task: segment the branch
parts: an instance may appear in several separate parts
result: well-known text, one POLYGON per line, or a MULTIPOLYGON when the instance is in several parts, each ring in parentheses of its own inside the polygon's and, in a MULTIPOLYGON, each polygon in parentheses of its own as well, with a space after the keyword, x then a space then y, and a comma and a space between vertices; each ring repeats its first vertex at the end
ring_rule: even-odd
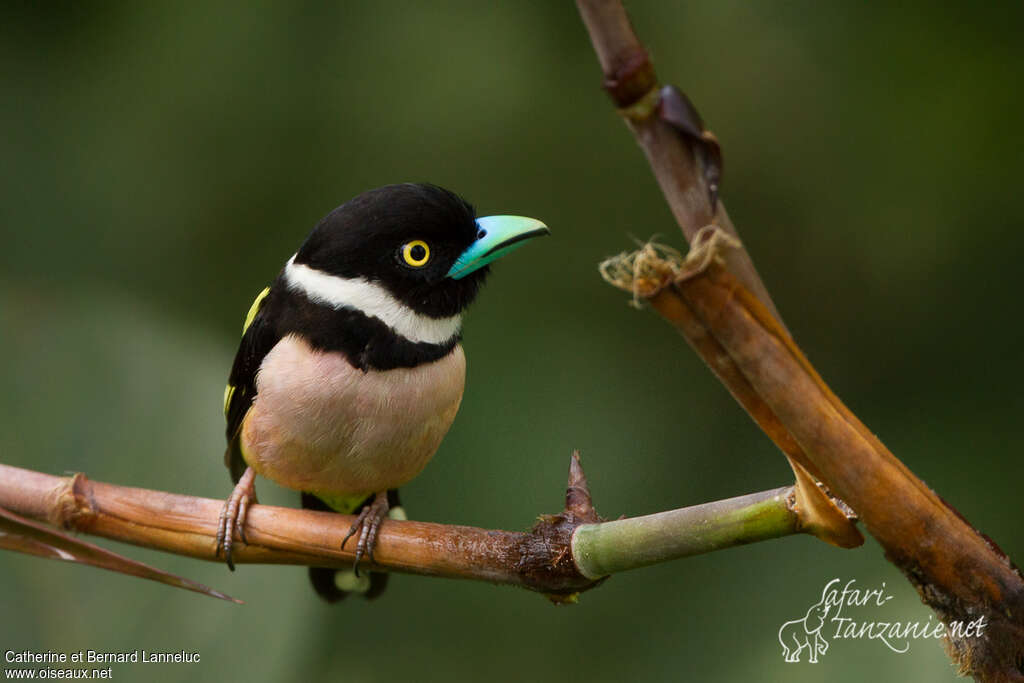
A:
POLYGON ((793 511, 794 487, 790 486, 696 506, 629 519, 580 526, 575 531, 572 541, 572 554, 582 575, 592 578, 598 578, 626 570, 749 543, 790 535, 802 530, 799 518, 793 511))
POLYGON ((696 245, 686 260, 648 245, 635 254, 622 255, 602 264, 602 273, 614 284, 646 300, 690 341, 774 441, 851 505, 894 563, 947 625, 947 648, 963 670, 987 681, 1021 681, 1024 650, 1024 578, 1001 551, 903 465, 831 391, 788 334, 762 304, 723 265, 717 253, 729 240, 710 227, 695 240, 696 245), (967 623, 984 617, 984 638, 957 636, 954 622, 967 623))
MULTIPOLYGON (((385 520, 381 528, 373 569, 514 585, 544 593, 556 601, 572 600, 577 592, 589 589, 609 574, 673 559, 803 532, 809 533, 794 507, 791 487, 635 518, 601 523, 594 508, 577 453, 571 458, 565 510, 557 515, 544 515, 529 533, 410 521, 385 520)), ((181 495, 91 481, 81 474, 63 478, 0 464, 0 507, 53 525, 141 546, 221 563, 215 552, 216 525, 223 501, 181 495)), ((247 545, 239 540, 234 551, 235 563, 287 564, 347 568, 352 565, 355 552, 338 548, 354 517, 345 515, 254 504, 246 520, 247 545)))
POLYGON ((947 629, 947 649, 961 671, 985 681, 1024 681, 1024 578, 1001 551, 903 465, 830 390, 791 338, 745 251, 715 247, 735 241, 737 234, 716 197, 721 174, 721 150, 686 97, 672 87, 660 89, 645 49, 636 38, 620 0, 576 0, 605 74, 605 87, 648 157, 656 178, 682 230, 695 249, 685 262, 659 252, 651 246, 601 265, 603 275, 649 303, 681 333, 789 459, 800 482, 801 469, 811 472, 854 508, 892 560, 947 625, 983 618, 988 623, 984 637, 964 638, 947 629))
MULTIPOLYGON (((691 241, 702 227, 714 223, 731 236, 739 237, 717 195, 717 186, 721 173, 721 153, 707 147, 717 147, 717 141, 705 130, 696 110, 682 94, 670 86, 667 93, 660 89, 655 71, 647 52, 636 36, 620 0, 576 0, 577 7, 586 26, 605 77, 604 86, 646 155, 667 203, 687 240, 691 241)), ((744 249, 737 249, 725 256, 727 266, 748 289, 755 294, 776 317, 782 320, 752 261, 744 249)))
MULTIPOLYGON (((722 171, 721 148, 715 136, 706 129, 696 109, 685 95, 673 86, 660 87, 646 50, 639 41, 619 0, 577 0, 579 11, 586 25, 605 75, 604 86, 646 155, 661 189, 686 239, 692 243, 703 227, 712 224, 734 239, 737 247, 721 255, 730 271, 781 321, 779 314, 752 261, 738 239, 738 235, 718 197, 722 171)), ((796 479, 796 497, 810 524, 818 528, 820 538, 838 547, 851 548, 863 544, 863 538, 838 505, 818 488, 804 461, 778 438, 785 430, 768 431, 786 456, 796 479)), ((760 425, 767 426, 757 417, 771 412, 745 399, 752 394, 723 375, 710 351, 688 337, 695 349, 760 425)))
POLYGON ((69 535, 39 522, 26 519, 0 506, 0 549, 10 550, 40 557, 86 565, 131 576, 155 581, 208 596, 239 603, 236 599, 191 580, 159 570, 69 535))
POLYGON ((984 615, 987 625, 984 638, 948 638, 948 649, 963 671, 987 680, 1024 680, 1024 579, 1009 558, 900 462, 832 392, 793 341, 765 309, 738 281, 719 265, 712 265, 705 274, 675 284, 680 296, 726 350, 742 372, 793 435, 824 482, 853 507, 886 552, 886 556, 914 584, 922 598, 948 625, 955 621, 968 622, 984 615))

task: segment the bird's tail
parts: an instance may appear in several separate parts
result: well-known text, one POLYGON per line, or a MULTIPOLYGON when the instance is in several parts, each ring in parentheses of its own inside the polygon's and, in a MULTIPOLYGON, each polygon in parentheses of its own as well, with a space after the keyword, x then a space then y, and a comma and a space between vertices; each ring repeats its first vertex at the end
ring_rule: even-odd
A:
MULTIPOLYGON (((368 600, 374 599, 381 595, 387 586, 389 573, 362 571, 358 577, 353 569, 341 569, 322 567, 309 567, 308 571, 311 584, 318 595, 328 603, 335 603, 353 594, 357 594, 368 600)), ((301 496, 302 508, 307 509, 332 512, 337 512, 313 494, 302 492, 301 496)), ((388 490, 388 502, 391 510, 401 509, 397 490, 388 490)), ((349 514, 357 514, 366 506, 372 503, 374 496, 370 495, 351 510, 349 514)))

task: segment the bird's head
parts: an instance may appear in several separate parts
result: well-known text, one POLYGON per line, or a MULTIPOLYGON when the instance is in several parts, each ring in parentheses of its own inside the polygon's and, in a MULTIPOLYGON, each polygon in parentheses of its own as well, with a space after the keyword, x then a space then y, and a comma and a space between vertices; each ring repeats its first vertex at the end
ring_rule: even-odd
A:
POLYGON ((365 281, 384 288, 392 297, 421 315, 438 318, 457 315, 473 301, 489 270, 489 263, 537 236, 548 234, 548 228, 538 220, 517 216, 492 216, 477 218, 471 205, 454 193, 433 185, 412 183, 385 186, 361 194, 331 212, 315 227, 294 258, 293 263, 347 281, 365 281))

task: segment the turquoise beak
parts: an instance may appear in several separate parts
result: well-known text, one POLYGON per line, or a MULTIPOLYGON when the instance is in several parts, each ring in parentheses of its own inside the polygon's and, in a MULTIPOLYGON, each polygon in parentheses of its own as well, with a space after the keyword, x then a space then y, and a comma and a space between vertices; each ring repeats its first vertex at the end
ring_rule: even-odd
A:
POLYGON ((458 257, 446 276, 457 280, 488 264, 524 244, 527 240, 551 233, 546 225, 536 219, 518 216, 499 215, 483 217, 476 220, 478 231, 477 239, 458 257))

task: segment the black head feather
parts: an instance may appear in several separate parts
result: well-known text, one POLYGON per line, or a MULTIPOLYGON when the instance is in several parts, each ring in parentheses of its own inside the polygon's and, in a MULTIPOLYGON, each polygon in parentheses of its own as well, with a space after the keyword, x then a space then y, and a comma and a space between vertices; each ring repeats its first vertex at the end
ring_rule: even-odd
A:
POLYGON ((487 274, 489 268, 484 267, 459 280, 447 278, 447 273, 457 258, 476 238, 478 229, 473 206, 457 195, 436 185, 407 183, 382 187, 362 193, 331 212, 315 227, 298 252, 294 262, 331 274, 347 278, 362 277, 383 286, 395 297, 419 313, 438 318, 456 315, 473 301, 487 274), (402 259, 402 246, 414 240, 422 240, 429 245, 430 259, 422 268, 409 267, 402 259))

